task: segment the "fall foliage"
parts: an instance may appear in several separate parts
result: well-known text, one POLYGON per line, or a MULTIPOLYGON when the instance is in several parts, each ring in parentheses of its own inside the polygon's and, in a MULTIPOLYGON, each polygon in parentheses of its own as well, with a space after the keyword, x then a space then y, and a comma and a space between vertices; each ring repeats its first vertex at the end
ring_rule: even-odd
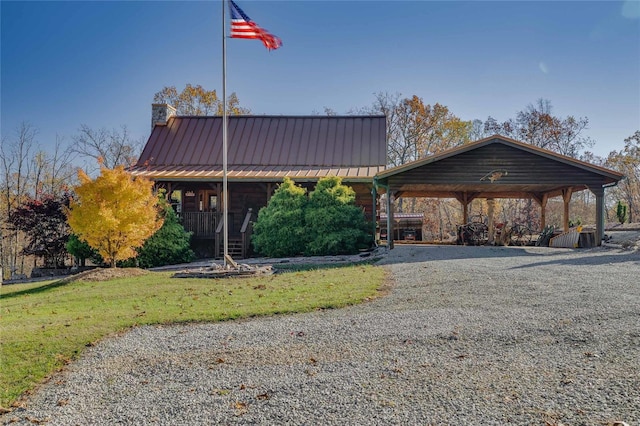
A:
POLYGON ((42 257, 46 267, 63 267, 66 255, 65 245, 69 237, 69 231, 63 209, 69 204, 69 194, 65 193, 61 195, 43 194, 37 199, 31 197, 15 210, 10 219, 10 223, 18 230, 22 231, 26 238, 26 244, 22 251, 26 255, 31 255, 42 257))
POLYGON ((141 178, 133 178, 121 165, 113 169, 102 167, 100 176, 92 180, 82 169, 78 173, 80 185, 75 188, 77 198, 71 201, 67 214, 69 224, 74 233, 97 251, 111 267, 115 267, 117 261, 137 256, 135 248, 139 247, 161 227, 163 222, 158 213, 158 198, 153 194, 151 181, 141 178))
POLYGON ((622 200, 628 209, 627 214, 627 221, 632 222, 637 221, 640 216, 640 129, 632 135, 625 139, 625 147, 620 151, 612 151, 607 158, 606 165, 625 174, 625 178, 616 187, 612 188, 614 196, 619 200, 622 200))
POLYGON ((438 103, 432 105, 424 103, 423 99, 415 95, 402 99, 400 94, 381 93, 375 94, 375 102, 370 106, 357 111, 357 113, 374 114, 382 114, 386 116, 387 125, 388 161, 390 166, 398 166, 468 142, 472 123, 461 119, 453 114, 447 107, 438 103))
POLYGON ((483 124, 482 136, 490 136, 494 134, 499 134, 571 157, 578 158, 584 148, 592 146, 594 142, 582 132, 587 129, 589 121, 587 117, 581 117, 577 118, 570 116, 563 118, 553 115, 553 108, 551 102, 546 99, 538 99, 535 104, 530 104, 524 109, 516 113, 516 117, 500 123, 490 116, 483 124))
MULTIPOLYGON (((219 99, 215 90, 206 90, 200 85, 195 85, 187 84, 181 92, 178 92, 175 86, 167 86, 155 94, 153 99, 154 103, 167 103, 176 108, 178 115, 189 116, 222 115, 223 109, 223 102, 219 99)), ((227 103, 227 114, 234 115, 249 114, 251 110, 241 107, 235 92, 228 96, 227 103)))
MULTIPOLYGON (((26 219, 25 213, 38 215, 31 208, 36 202, 44 201, 46 197, 60 198, 64 195, 68 187, 74 183, 75 170, 71 164, 73 157, 63 146, 63 138, 57 137, 51 153, 41 150, 37 142, 38 129, 24 121, 15 131, 3 136, 0 145, 0 264, 2 268, 0 272, 3 278, 10 278, 15 275, 22 275, 28 273, 33 263, 28 258, 35 255, 42 257, 46 262, 53 261, 55 257, 47 257, 49 248, 35 250, 34 238, 18 223, 26 219)), ((57 239, 56 235, 46 236, 42 234, 37 237, 57 239)), ((37 231, 46 232, 47 223, 37 231)))

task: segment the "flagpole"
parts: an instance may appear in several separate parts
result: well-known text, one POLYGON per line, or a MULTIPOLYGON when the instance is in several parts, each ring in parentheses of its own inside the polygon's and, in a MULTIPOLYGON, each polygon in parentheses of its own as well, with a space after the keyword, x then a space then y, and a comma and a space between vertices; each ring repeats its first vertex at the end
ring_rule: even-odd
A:
POLYGON ((227 147, 228 143, 227 138, 227 116, 226 93, 226 19, 225 12, 226 0, 222 0, 222 68, 223 66, 222 77, 223 81, 222 83, 223 123, 222 127, 223 139, 223 237, 224 251, 223 262, 224 266, 227 266, 228 250, 228 189, 227 166, 227 147))

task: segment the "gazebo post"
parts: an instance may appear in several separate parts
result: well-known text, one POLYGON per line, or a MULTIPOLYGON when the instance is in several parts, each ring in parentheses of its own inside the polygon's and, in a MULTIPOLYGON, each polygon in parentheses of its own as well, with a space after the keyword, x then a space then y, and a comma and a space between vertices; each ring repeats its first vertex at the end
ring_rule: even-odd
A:
POLYGON ((463 224, 469 223, 468 222, 468 203, 469 205, 468 195, 467 191, 462 191, 464 192, 455 193, 455 197, 461 205, 463 218, 462 220, 463 224))
POLYGON ((605 219, 604 187, 589 187, 589 189, 596 197, 596 244, 600 246, 604 237, 605 219))
POLYGON ((463 192, 463 199, 462 203, 463 211, 463 224, 465 224, 469 222, 469 217, 468 206, 469 204, 467 191, 463 192))
POLYGON ((488 212, 487 214, 488 218, 488 225, 487 223, 488 231, 488 239, 487 243, 491 245, 494 244, 495 233, 494 220, 495 203, 495 199, 491 198, 487 198, 488 212))
POLYGON ((548 193, 542 194, 532 194, 531 196, 534 201, 540 206, 540 229, 537 230, 540 232, 546 227, 546 208, 548 200, 548 193))
POLYGON ((564 207, 563 214, 563 231, 568 233, 569 229, 569 206, 571 199, 573 191, 571 186, 567 188, 562 190, 562 194, 564 207))
POLYGON ((548 194, 544 193, 546 194, 543 194, 542 200, 540 204, 541 206, 541 212, 540 231, 544 230, 546 226, 546 208, 548 201, 548 194))
POLYGON ((387 245, 390 250, 394 248, 393 226, 393 204, 391 198, 392 198, 392 194, 390 186, 387 189, 387 245))

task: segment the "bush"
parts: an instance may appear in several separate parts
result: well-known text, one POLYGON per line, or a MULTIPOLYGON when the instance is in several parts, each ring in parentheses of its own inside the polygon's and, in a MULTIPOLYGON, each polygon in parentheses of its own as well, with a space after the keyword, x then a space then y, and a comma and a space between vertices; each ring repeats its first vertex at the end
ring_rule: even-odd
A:
POLYGON ((304 210, 307 203, 306 190, 296 185, 290 178, 285 178, 282 184, 280 184, 271 198, 267 206, 260 209, 257 220, 254 226, 252 241, 255 251, 266 256, 275 257, 293 256, 303 252, 306 244, 304 229, 304 210))
POLYGON ((362 209, 354 204, 355 192, 349 187, 342 184, 339 177, 322 178, 307 199, 305 190, 297 185, 287 177, 275 192, 268 205, 260 210, 257 221, 254 226, 253 243, 256 252, 268 256, 277 257, 292 256, 300 254, 311 255, 323 255, 356 253, 360 248, 365 248, 372 242, 362 209))
POLYGON ((368 247, 371 242, 371 237, 367 231, 368 227, 361 208, 355 205, 355 193, 352 188, 342 184, 340 178, 335 177, 321 179, 309 197, 309 202, 305 214, 305 227, 308 240, 305 251, 305 255, 316 255, 347 254, 356 253, 359 249, 368 247))
POLYGON ((96 250, 89 246, 87 242, 79 239, 77 235, 71 234, 66 244, 66 249, 70 254, 76 258, 79 266, 83 267, 86 263, 86 259, 90 259, 98 264, 102 264, 103 261, 99 254, 96 250))
POLYGON ((628 210, 627 205, 624 204, 620 201, 618 201, 616 208, 616 215, 618 220, 620 224, 624 224, 625 222, 628 218, 628 210))
POLYGON ((124 265, 132 267, 131 263, 143 268, 147 268, 174 264, 191 262, 195 259, 195 255, 190 246, 191 233, 186 231, 180 222, 172 207, 167 203, 162 195, 160 195, 161 200, 159 204, 162 205, 164 222, 161 228, 147 240, 137 251, 138 255, 133 262, 130 260, 125 262, 124 265))

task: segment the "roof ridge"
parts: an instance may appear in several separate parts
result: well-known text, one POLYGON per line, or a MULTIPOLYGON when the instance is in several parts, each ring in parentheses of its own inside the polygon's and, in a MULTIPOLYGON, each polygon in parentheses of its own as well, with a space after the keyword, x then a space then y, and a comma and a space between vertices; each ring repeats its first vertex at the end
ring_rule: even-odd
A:
MULTIPOLYGON (((241 118, 321 118, 325 119, 346 118, 386 118, 386 116, 382 114, 370 114, 362 115, 358 114, 354 115, 333 115, 329 116, 321 115, 293 115, 261 114, 263 115, 255 114, 243 114, 239 115, 229 115, 226 117, 230 119, 241 118)), ((222 118, 222 115, 177 115, 170 117, 173 118, 203 119, 210 119, 212 118, 217 119, 222 118)))

